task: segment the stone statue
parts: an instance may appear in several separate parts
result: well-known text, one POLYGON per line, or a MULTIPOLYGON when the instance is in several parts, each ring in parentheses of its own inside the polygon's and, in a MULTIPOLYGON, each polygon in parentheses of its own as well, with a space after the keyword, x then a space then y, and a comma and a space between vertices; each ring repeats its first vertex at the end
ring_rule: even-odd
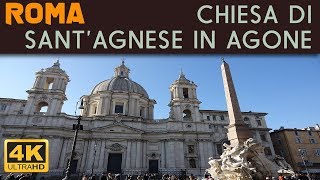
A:
POLYGON ((211 167, 207 171, 214 179, 227 180, 250 180, 254 178, 262 179, 268 176, 272 176, 276 177, 281 172, 285 172, 290 175, 295 174, 292 170, 291 166, 282 159, 278 157, 278 163, 272 161, 266 158, 262 150, 263 147, 258 143, 256 143, 253 138, 249 138, 249 139, 238 145, 234 147, 229 146, 231 145, 224 144, 225 149, 223 153, 220 157, 220 159, 214 159, 210 158, 209 163, 211 167))

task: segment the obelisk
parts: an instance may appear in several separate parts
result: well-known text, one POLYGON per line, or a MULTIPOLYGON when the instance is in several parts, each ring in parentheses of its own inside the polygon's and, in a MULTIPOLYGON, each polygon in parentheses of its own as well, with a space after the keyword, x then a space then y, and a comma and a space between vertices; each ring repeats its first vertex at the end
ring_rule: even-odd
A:
POLYGON ((229 66, 223 59, 221 67, 223 80, 224 87, 227 106, 229 118, 229 123, 227 136, 231 146, 234 147, 238 144, 243 142, 252 137, 250 130, 247 124, 245 124, 242 118, 241 112, 234 85, 233 82, 229 66))

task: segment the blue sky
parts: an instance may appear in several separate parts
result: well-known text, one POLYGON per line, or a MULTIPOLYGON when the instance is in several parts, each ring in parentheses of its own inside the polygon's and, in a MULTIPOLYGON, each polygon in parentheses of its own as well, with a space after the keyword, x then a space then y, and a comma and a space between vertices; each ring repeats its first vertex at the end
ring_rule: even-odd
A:
POLYGON ((151 98, 156 100, 155 111, 155 118, 168 118, 170 96, 169 87, 174 80, 178 78, 181 68, 189 80, 194 81, 198 86, 198 99, 202 102, 201 109, 209 109, 226 110, 226 106, 220 67, 222 56, 229 63, 242 111, 256 111, 269 113, 266 117, 268 126, 273 129, 277 129, 281 126, 289 128, 301 128, 315 125, 320 122, 320 55, 299 56, 255 55, 219 55, 215 56, 203 55, 196 56, 168 55, 155 56, 139 55, 104 56, 100 55, 78 55, 74 56, 58 55, 35 56, 0 56, 0 77, 1 82, 0 97, 26 99, 27 95, 26 91, 32 87, 36 71, 51 66, 59 57, 62 69, 67 72, 71 80, 67 88, 68 101, 64 104, 63 111, 73 115, 76 103, 82 95, 89 94, 96 84, 113 76, 114 68, 121 63, 123 57, 127 65, 131 70, 130 78, 144 87, 151 98))

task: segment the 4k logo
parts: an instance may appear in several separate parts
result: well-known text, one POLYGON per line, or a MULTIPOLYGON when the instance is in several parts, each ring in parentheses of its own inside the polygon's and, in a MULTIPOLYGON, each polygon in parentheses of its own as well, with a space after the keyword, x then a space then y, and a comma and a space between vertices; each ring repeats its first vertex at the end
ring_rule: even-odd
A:
POLYGON ((49 168, 49 145, 48 140, 44 139, 7 139, 4 143, 4 171, 7 172, 48 172, 49 168))

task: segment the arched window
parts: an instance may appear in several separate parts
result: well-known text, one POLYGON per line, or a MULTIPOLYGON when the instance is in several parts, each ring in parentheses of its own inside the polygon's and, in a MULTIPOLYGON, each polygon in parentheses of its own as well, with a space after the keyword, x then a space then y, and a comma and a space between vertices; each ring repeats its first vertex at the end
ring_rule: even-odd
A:
POLYGON ((248 117, 244 117, 244 121, 249 121, 249 118, 248 117))
POLYGON ((39 102, 36 108, 35 113, 37 113, 45 115, 47 113, 48 109, 48 103, 46 102, 39 102))
POLYGON ((188 88, 183 88, 183 97, 185 98, 189 98, 188 88))
POLYGON ((183 111, 183 120, 192 120, 191 111, 187 109, 183 111))
POLYGON ((44 89, 52 89, 53 85, 54 78, 52 78, 48 77, 46 80, 44 87, 44 89))
POLYGON ((96 115, 97 113, 97 103, 93 103, 91 106, 91 113, 92 115, 96 115))

